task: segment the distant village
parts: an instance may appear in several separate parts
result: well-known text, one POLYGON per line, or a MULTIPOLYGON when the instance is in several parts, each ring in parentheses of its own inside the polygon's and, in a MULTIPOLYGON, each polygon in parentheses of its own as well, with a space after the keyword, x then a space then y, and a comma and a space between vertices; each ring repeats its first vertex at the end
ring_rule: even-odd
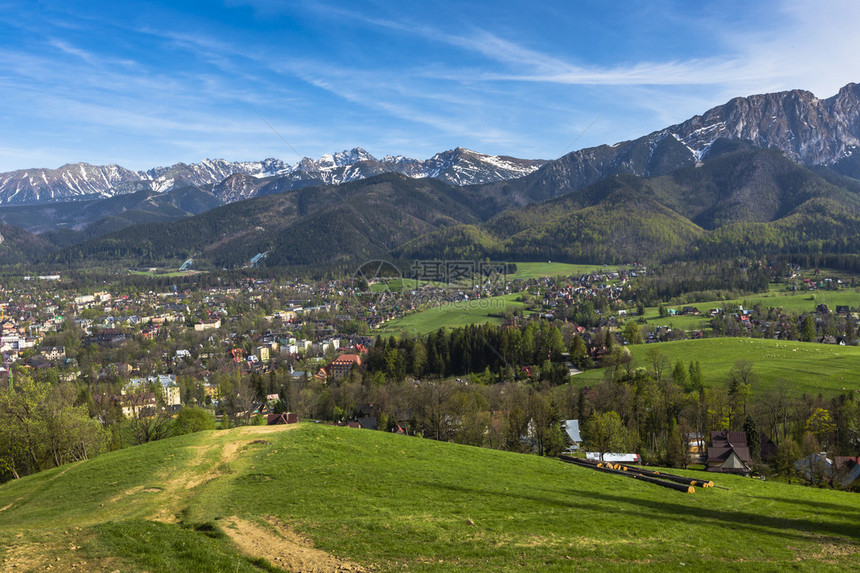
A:
MULTIPOLYGON (((84 387, 91 414, 108 426, 115 411, 130 421, 172 416, 187 406, 204 407, 216 413, 219 424, 288 423, 323 414, 328 421, 358 427, 434 436, 427 420, 416 424, 413 408, 383 410, 367 400, 348 407, 319 403, 342 393, 341 383, 372 385, 388 380, 378 363, 369 365, 373 348, 397 333, 391 326, 412 313, 452 304, 477 304, 515 294, 516 310, 501 304, 491 305, 489 315, 502 327, 520 328, 533 321, 551 325, 563 335, 562 363, 566 380, 588 368, 604 366, 613 347, 708 336, 749 336, 849 345, 857 339, 857 308, 817 304, 813 312, 791 313, 755 305, 660 304, 658 319, 645 320, 642 302, 635 304, 637 283, 649 270, 640 266, 568 277, 503 280, 485 277, 455 283, 372 280, 361 284, 348 280, 308 281, 245 278, 208 287, 172 286, 157 292, 118 284, 82 292, 67 287, 62 275, 31 276, 0 287, 0 349, 3 355, 0 383, 12 386, 17 375, 84 387), (699 320, 690 328, 672 326, 681 317, 699 320), (573 357, 574 339, 579 340, 585 353, 573 357)), ((708 453, 701 432, 688 432, 688 455, 716 471, 751 472, 749 448, 736 432, 711 436, 708 453)), ((811 293, 847 288, 839 278, 800 279, 785 287, 811 293)), ((535 445, 534 432, 527 424, 514 440, 519 448, 543 452, 544 446, 535 445)), ((514 380, 537 383, 538 363, 513 373, 514 380)), ((568 420, 567 447, 578 445, 578 420, 568 420)), ((763 435, 757 459, 767 459, 769 439, 763 435)), ((412 374, 404 375, 420 393, 427 386, 412 374)), ((152 439, 147 433, 137 441, 152 439)))
MULTIPOLYGON (((501 307, 497 315, 510 325, 533 319, 562 322, 590 343, 608 331, 622 344, 704 337, 706 324, 713 334, 799 340, 804 319, 815 333, 808 341, 843 345, 857 339, 857 333, 837 329, 841 319, 857 318, 857 309, 839 305, 832 309, 822 304, 799 318, 772 308, 704 308, 700 305, 661 305, 661 321, 633 322, 644 310, 631 302, 628 281, 648 272, 646 268, 637 268, 571 277, 482 281, 453 285, 429 282, 381 296, 359 291, 353 281, 291 282, 245 279, 236 284, 197 290, 168 289, 164 292, 113 293, 108 289, 84 293, 66 291, 61 274, 28 277, 15 288, 0 288, 0 350, 3 354, 0 376, 8 377, 13 365, 36 372, 51 369, 60 380, 72 381, 82 378, 88 383, 124 381, 128 388, 157 382, 163 389, 167 405, 174 408, 190 401, 217 405, 221 394, 210 375, 220 370, 240 368, 245 372, 263 374, 286 367, 295 380, 310 377, 323 382, 343 378, 373 344, 378 330, 408 313, 450 303, 467 303, 520 291, 527 311, 512 312, 501 307), (673 317, 701 317, 700 329, 671 328, 673 317), (193 377, 198 383, 195 392, 179 391, 178 377, 193 377)), ((841 279, 803 279, 802 288, 809 291, 844 288, 841 279)), ((606 344, 589 344, 591 356, 599 365, 606 344)))

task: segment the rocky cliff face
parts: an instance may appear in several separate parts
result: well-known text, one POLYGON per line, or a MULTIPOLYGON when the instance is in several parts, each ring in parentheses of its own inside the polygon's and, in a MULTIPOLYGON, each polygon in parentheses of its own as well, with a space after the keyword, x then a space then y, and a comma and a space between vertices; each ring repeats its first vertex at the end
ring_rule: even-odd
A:
POLYGON ((798 90, 736 98, 701 115, 635 140, 579 150, 551 162, 522 180, 512 183, 526 200, 542 200, 579 189, 613 175, 659 176, 692 164, 720 150, 731 148, 725 142, 743 142, 744 146, 779 150, 792 160, 807 165, 826 165, 852 177, 860 172, 860 159, 853 154, 860 145, 860 84, 848 84, 833 97, 821 100, 808 91, 798 90))
POLYGON ((706 154, 713 143, 719 138, 750 141, 756 147, 778 149, 797 162, 809 165, 833 164, 854 152, 860 141, 860 85, 850 84, 841 89, 835 96, 821 100, 808 91, 796 90, 734 99, 724 104, 667 129, 699 158, 706 154))

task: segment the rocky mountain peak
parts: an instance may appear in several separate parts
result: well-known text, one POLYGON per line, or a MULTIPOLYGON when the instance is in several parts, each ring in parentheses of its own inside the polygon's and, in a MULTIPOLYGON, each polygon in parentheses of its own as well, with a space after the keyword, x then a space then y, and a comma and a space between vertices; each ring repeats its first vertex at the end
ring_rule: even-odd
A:
POLYGON ((778 149, 797 162, 811 165, 832 164, 860 142, 860 91, 855 84, 849 84, 831 98, 821 100, 809 91, 797 90, 735 98, 724 104, 667 129, 700 159, 718 138, 750 141, 756 147, 778 149))

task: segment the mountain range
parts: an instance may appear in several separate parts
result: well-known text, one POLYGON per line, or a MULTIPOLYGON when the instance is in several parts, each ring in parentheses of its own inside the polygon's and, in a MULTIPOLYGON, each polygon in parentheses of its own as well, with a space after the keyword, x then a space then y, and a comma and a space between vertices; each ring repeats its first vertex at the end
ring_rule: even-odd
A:
POLYGON ((261 161, 232 162, 221 159, 207 160, 192 164, 178 163, 169 167, 158 167, 144 171, 133 171, 117 165, 97 166, 85 163, 67 164, 55 169, 37 168, 0 173, 0 204, 28 204, 104 198, 140 191, 163 192, 186 186, 194 186, 208 191, 224 203, 246 199, 258 195, 323 184, 339 184, 390 172, 400 173, 415 178, 431 177, 456 185, 479 184, 520 177, 538 169, 545 161, 488 155, 461 148, 439 153, 426 160, 387 156, 378 160, 362 148, 324 155, 318 160, 303 158, 293 166, 272 158, 261 161))
MULTIPOLYGON (((541 259, 602 262, 779 253, 827 252, 856 255, 860 228, 860 154, 856 153, 860 131, 860 86, 851 83, 826 100, 800 90, 737 98, 688 120, 633 140, 580 150, 548 162, 490 156, 459 148, 422 161, 398 157, 374 158, 360 148, 288 166, 276 160, 239 164, 212 160, 135 174, 114 166, 79 171, 92 183, 99 169, 108 169, 100 181, 118 183, 100 192, 114 197, 80 204, 45 204, 0 208, 0 221, 35 232, 54 247, 45 262, 72 264, 89 258, 158 261, 196 257, 205 265, 240 266, 258 252, 268 251, 266 265, 333 264, 375 257, 415 257, 541 259)), ((0 175, 3 190, 9 191, 9 174, 0 175)), ((25 200, 20 191, 8 201, 25 200)))
MULTIPOLYGON (((680 168, 694 165, 710 156, 724 152, 727 146, 778 150, 795 162, 808 166, 825 166, 839 173, 851 176, 860 176, 860 154, 855 153, 860 143, 860 85, 851 83, 845 86, 832 98, 818 99, 809 91, 797 90, 736 98, 701 115, 633 140, 579 150, 548 163, 535 172, 515 181, 508 192, 526 202, 549 199, 587 186, 612 175, 627 174, 648 177, 666 175, 680 168)), ((497 186, 504 187, 508 182, 499 182, 497 186)))

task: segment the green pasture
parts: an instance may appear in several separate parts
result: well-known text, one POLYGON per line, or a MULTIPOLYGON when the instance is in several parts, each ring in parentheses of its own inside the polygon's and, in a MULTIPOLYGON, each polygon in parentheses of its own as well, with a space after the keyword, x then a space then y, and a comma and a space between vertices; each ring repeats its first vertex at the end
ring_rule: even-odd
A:
POLYGON ((202 271, 195 270, 181 271, 176 270, 172 271, 158 271, 154 272, 146 271, 128 270, 129 274, 134 275, 144 276, 152 278, 171 277, 178 277, 189 276, 201 273, 202 271))
POLYGON ((459 302, 450 302, 419 311, 391 321, 385 324, 382 332, 390 334, 398 334, 405 332, 412 334, 426 334, 444 327, 452 328, 484 323, 499 324, 503 321, 500 316, 506 309, 517 310, 523 309, 525 304, 516 300, 521 296, 518 292, 511 294, 459 302))
MULTIPOLYGON (((679 359, 685 366, 691 361, 699 360, 702 369, 706 386, 727 386, 729 370, 741 359, 753 363, 753 371, 758 377, 758 381, 752 389, 753 394, 775 390, 785 391, 793 395, 807 394, 816 395, 820 393, 827 395, 837 394, 844 389, 860 391, 860 347, 855 347, 749 338, 707 338, 700 339, 628 346, 634 361, 634 366, 649 367, 654 362, 650 354, 657 351, 668 360, 670 370, 679 359)), ((592 384, 604 378, 604 369, 588 370, 574 377, 574 383, 578 385, 592 384)))
POLYGON ((607 266, 601 265, 579 264, 556 263, 550 262, 517 262, 517 271, 507 276, 507 280, 522 279, 528 279, 545 277, 566 276, 580 276, 584 274, 612 272, 618 270, 619 266, 607 266))
MULTIPOLYGON (((722 307, 723 303, 730 306, 741 306, 745 309, 751 309, 758 303, 765 309, 776 308, 788 312, 799 313, 815 311, 818 305, 825 304, 830 311, 835 311, 836 306, 847 306, 851 308, 860 308, 860 291, 853 289, 846 289, 834 291, 801 291, 789 292, 785 290, 785 285, 773 284, 768 292, 735 299, 701 302, 697 303, 665 304, 665 309, 673 309, 680 313, 675 316, 659 317, 659 307, 646 307, 644 317, 649 324, 656 326, 667 326, 684 330, 710 329, 710 319, 709 310, 722 307), (683 307, 694 307, 700 311, 700 315, 681 315, 683 307)), ((633 315, 632 319, 639 319, 633 315)))
MULTIPOLYGON (((834 291, 799 291, 791 292, 783 290, 777 287, 783 285, 772 285, 772 289, 765 293, 750 295, 740 298, 718 301, 672 305, 668 304, 664 305, 666 309, 675 309, 680 313, 683 307, 690 306, 699 309, 701 313, 707 316, 708 311, 713 308, 720 308, 722 304, 733 305, 741 305, 746 309, 751 309, 758 303, 764 308, 780 308, 789 312, 805 312, 814 311, 819 304, 826 304, 832 312, 837 305, 846 305, 850 307, 860 307, 860 291, 853 289, 846 289, 834 291)), ((649 313, 646 310, 646 319, 649 313)), ((653 317, 657 318, 656 312, 653 317)), ((656 307, 652 310, 657 311, 656 307)))

